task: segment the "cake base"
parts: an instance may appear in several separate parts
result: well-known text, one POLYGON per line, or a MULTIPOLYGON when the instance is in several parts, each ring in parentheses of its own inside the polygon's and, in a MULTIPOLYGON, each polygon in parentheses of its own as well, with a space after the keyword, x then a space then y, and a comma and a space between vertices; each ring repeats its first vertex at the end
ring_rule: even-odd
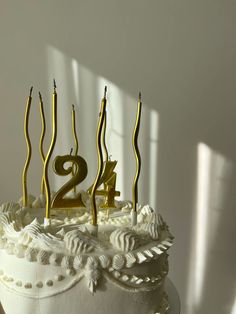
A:
MULTIPOLYGON (((16 312, 20 314, 43 314, 41 313, 48 314, 63 314, 67 313, 68 307, 67 302, 67 298, 61 295, 58 297, 62 297, 60 301, 54 298, 50 305, 50 301, 45 299, 43 300, 38 300, 25 298, 14 294, 6 290, 0 285, 0 293, 2 301, 0 303, 0 314, 15 314, 16 312)), ((159 302, 160 310, 156 311, 142 312, 142 310, 138 312, 135 310, 129 314, 141 313, 144 314, 176 314, 173 310, 169 305, 167 296, 164 292, 163 299, 159 302), (169 312, 170 307, 172 312, 169 312)), ((120 307, 115 309, 109 308, 103 304, 99 304, 93 312, 88 312, 91 314, 96 314, 101 311, 105 314, 116 313, 120 313, 120 307)), ((71 314, 84 314, 83 310, 75 306, 74 310, 69 309, 71 314)), ((156 293, 156 295, 159 299, 159 293, 156 293)), ((122 302, 120 305, 122 306, 122 302)), ((71 301, 70 304, 71 307, 71 301)))
POLYGON ((100 212, 100 230, 95 238, 89 231, 89 215, 86 209, 75 217, 54 217, 50 226, 45 227, 42 222, 44 208, 31 209, 19 208, 19 204, 2 204, 0 219, 0 301, 6 314, 20 313, 25 314, 63 314, 67 313, 82 314, 156 314, 166 314, 168 309, 168 303, 165 292, 165 279, 168 272, 168 250, 174 241, 167 225, 159 214, 155 213, 148 205, 139 210, 139 223, 134 227, 130 226, 129 213, 120 211, 112 213, 107 221, 100 212))

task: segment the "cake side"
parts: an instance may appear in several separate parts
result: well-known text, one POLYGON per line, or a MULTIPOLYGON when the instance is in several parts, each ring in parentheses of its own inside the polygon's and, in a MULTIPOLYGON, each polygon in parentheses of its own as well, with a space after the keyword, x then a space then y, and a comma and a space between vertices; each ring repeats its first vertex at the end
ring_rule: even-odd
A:
MULTIPOLYGON (((1 277, 0 300, 7 314, 15 313, 13 305, 17 304, 22 310, 18 313, 31 314, 33 307, 34 313, 55 314, 64 314, 70 306, 70 313, 75 313, 88 314, 95 313, 127 313, 153 314, 159 311, 163 301, 164 291, 164 279, 155 289, 146 291, 138 290, 136 292, 132 290, 122 289, 119 284, 114 284, 114 281, 107 279, 105 276, 101 277, 97 286, 96 292, 92 294, 87 287, 87 281, 85 277, 79 279, 79 273, 72 274, 58 267, 49 265, 45 267, 7 254, 1 249, 0 257, 4 264, 5 273, 1 277), (46 291, 47 297, 36 297, 37 289, 40 294, 40 292, 46 291), (15 275, 11 276, 13 273, 12 268, 13 264, 18 266, 14 270, 15 275), (30 297, 34 289, 34 298, 30 297), (28 297, 25 297, 27 292, 28 297)), ((148 265, 145 265, 142 270, 144 271, 149 269, 148 265)))
POLYGON ((53 300, 69 297, 71 306, 75 299, 75 307, 79 305, 80 313, 105 313, 99 310, 104 309, 104 305, 108 306, 112 313, 120 313, 122 303, 122 313, 153 313, 160 310, 164 299, 164 281, 168 271, 168 256, 167 251, 173 242, 173 238, 161 216, 155 213, 148 205, 139 209, 138 224, 134 227, 130 227, 128 203, 121 203, 121 211, 113 211, 108 218, 104 212, 99 212, 99 230, 97 239, 89 232, 89 209, 85 209, 72 218, 64 217, 55 217, 49 227, 45 228, 42 222, 44 209, 38 208, 31 208, 23 209, 17 204, 6 204, 1 207, 0 222, 0 280, 1 286, 17 295, 34 299, 43 304, 49 303, 53 300), (83 303, 88 303, 82 311, 83 303), (77 302, 79 296, 82 302, 77 302), (94 312, 98 307, 99 311, 94 312))

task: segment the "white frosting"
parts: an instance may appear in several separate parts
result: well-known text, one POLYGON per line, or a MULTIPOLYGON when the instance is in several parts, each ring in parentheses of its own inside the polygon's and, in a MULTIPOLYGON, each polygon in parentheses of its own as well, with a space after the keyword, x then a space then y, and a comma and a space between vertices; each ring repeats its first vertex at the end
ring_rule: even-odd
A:
POLYGON ((136 227, 132 227, 130 221, 130 202, 120 202, 119 206, 120 210, 111 210, 108 220, 105 212, 99 210, 98 219, 99 227, 97 237, 93 236, 90 226, 90 211, 88 198, 85 192, 83 196, 88 208, 77 210, 70 217, 65 217, 63 212, 58 212, 57 218, 52 218, 50 226, 43 226, 44 209, 40 208, 44 201, 43 197, 31 198, 31 208, 21 208, 19 204, 13 203, 3 204, 0 208, 0 247, 10 259, 10 254, 21 261, 23 266, 29 263, 33 271, 42 267, 41 275, 34 283, 30 272, 25 272, 23 277, 16 272, 7 267, 5 263, 0 258, 0 275, 1 283, 9 289, 21 295, 33 298, 43 298, 65 292, 81 280, 85 281, 90 292, 97 293, 105 281, 107 285, 115 285, 120 289, 134 293, 156 290, 164 285, 164 279, 168 271, 167 257, 166 252, 172 244, 173 240, 167 226, 160 215, 155 213, 149 206, 139 207, 136 227), (3 269, 7 269, 6 274, 3 269), (150 265, 154 263, 155 267, 150 265))
POLYGON ((104 248, 104 246, 99 242, 97 238, 96 238, 90 235, 92 234, 85 233, 79 230, 74 230, 67 232, 64 237, 65 244, 67 249, 70 254, 89 253, 93 251, 97 248, 104 248))
POLYGON ((132 251, 140 246, 140 241, 138 235, 133 231, 128 228, 118 228, 111 233, 110 237, 110 241, 114 248, 115 248, 118 250, 126 252, 132 251))
POLYGON ((0 206, 0 212, 12 212, 14 213, 20 209, 21 207, 18 203, 10 202, 9 203, 5 203, 0 206))

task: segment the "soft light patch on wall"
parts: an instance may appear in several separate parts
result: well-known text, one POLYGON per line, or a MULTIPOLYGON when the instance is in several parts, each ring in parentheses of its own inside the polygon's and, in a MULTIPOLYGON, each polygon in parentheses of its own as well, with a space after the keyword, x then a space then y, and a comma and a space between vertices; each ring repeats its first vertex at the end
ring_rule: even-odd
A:
POLYGON ((197 170, 196 209, 193 222, 194 224, 191 245, 191 251, 189 275, 188 294, 187 302, 189 307, 189 313, 192 314, 197 313, 201 309, 201 305, 203 301, 204 291, 204 286, 206 275, 206 269, 211 248, 214 244, 216 234, 218 230, 218 226, 227 189, 229 188, 233 164, 223 156, 203 143, 199 143, 197 147, 197 170))
POLYGON ((158 159, 157 161, 158 153, 158 137, 159 121, 159 117, 157 111, 153 110, 150 110, 150 171, 149 176, 150 180, 150 184, 149 193, 150 205, 154 208, 156 208, 157 204, 157 165, 158 159))
POLYGON ((75 98, 76 104, 79 104, 79 96, 80 92, 79 87, 80 86, 79 83, 79 66, 78 62, 74 59, 71 61, 72 73, 74 86, 75 94, 75 98))
POLYGON ((211 149, 206 145, 201 142, 198 146, 198 156, 197 195, 196 235, 197 238, 196 243, 196 248, 195 271, 195 300, 196 304, 200 304, 202 290, 203 286, 205 267, 206 251, 207 247, 206 245, 208 234, 207 230, 208 220, 209 199, 210 179, 211 153, 211 149))
POLYGON ((230 313, 231 314, 236 314, 236 295, 235 298, 232 308, 232 309, 230 313))

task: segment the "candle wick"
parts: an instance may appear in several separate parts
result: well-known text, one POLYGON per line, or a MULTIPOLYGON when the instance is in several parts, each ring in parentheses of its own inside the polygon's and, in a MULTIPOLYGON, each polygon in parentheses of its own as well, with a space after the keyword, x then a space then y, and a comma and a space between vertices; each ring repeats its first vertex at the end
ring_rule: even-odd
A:
POLYGON ((141 101, 141 92, 139 92, 139 101, 141 101))
POLYGON ((72 155, 73 149, 72 147, 70 150, 70 155, 72 155))
POLYGON ((33 86, 31 86, 30 91, 30 98, 32 96, 33 86))
POLYGON ((106 98, 107 90, 107 86, 105 86, 104 91, 104 98, 106 98))
POLYGON ((39 94, 40 102, 43 102, 42 97, 40 91, 39 94))
POLYGON ((74 104, 72 104, 72 110, 75 110, 74 104))
POLYGON ((56 92, 56 88, 57 88, 55 79, 53 79, 54 91, 55 94, 56 92))

